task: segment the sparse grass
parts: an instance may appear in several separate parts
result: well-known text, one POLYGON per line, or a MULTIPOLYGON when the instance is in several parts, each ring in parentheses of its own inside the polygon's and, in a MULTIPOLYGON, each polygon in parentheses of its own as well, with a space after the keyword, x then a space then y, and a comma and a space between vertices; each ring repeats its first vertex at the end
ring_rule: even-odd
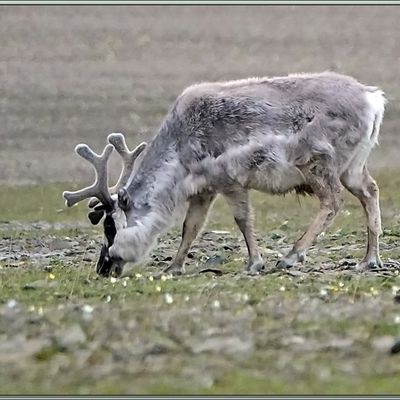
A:
MULTIPOLYGON (((241 275, 246 254, 238 249, 224 251, 224 244, 233 245, 235 236, 243 244, 228 209, 222 200, 217 201, 209 219, 204 238, 214 229, 232 231, 232 235, 218 234, 215 239, 200 242, 189 264, 201 269, 207 255, 223 254, 222 264, 214 266, 225 273, 220 277, 208 274, 157 281, 149 278, 157 269, 157 263, 136 268, 131 279, 100 279, 93 270, 93 262, 84 257, 91 245, 97 252, 102 228, 93 229, 89 224, 74 228, 73 221, 85 221, 85 205, 57 212, 62 207, 61 191, 70 185, 47 185, 42 187, 3 188, 0 207, 5 211, 1 220, 18 220, 23 225, 10 224, 10 231, 3 223, 1 233, 3 253, 8 246, 19 246, 29 255, 19 261, 0 261, 0 333, 7 366, 0 375, 2 393, 103 393, 112 394, 135 393, 273 394, 306 393, 331 394, 398 393, 399 356, 389 356, 389 342, 400 336, 400 308, 393 301, 393 288, 400 286, 400 277, 395 274, 357 274, 349 270, 336 268, 342 258, 362 257, 366 239, 363 214, 356 201, 350 197, 332 229, 311 249, 308 262, 297 275, 276 272, 254 278, 241 275), (59 252, 37 263, 30 255, 60 239, 66 241, 70 253, 63 253, 63 241, 58 246, 59 252), (85 334, 83 339, 66 347, 60 346, 68 329, 79 325, 85 334), (39 229, 25 230, 34 222, 43 221, 51 223, 39 229), (22 336, 22 345, 16 345, 13 338, 22 336), (33 352, 34 340, 40 340, 40 346, 33 352), (18 352, 19 346, 26 350, 18 352)), ((283 252, 307 225, 317 206, 314 200, 307 198, 299 200, 292 196, 281 198, 254 193, 253 200, 261 247, 283 252)), ((400 199, 398 176, 382 173, 376 177, 381 186, 384 229, 382 252, 384 260, 398 258, 399 216, 397 206, 400 199)), ((173 249, 177 245, 179 231, 175 229, 165 240, 173 249)), ((265 258, 269 266, 279 257, 267 251, 265 258)), ((168 249, 156 250, 156 254, 170 254, 168 249)))

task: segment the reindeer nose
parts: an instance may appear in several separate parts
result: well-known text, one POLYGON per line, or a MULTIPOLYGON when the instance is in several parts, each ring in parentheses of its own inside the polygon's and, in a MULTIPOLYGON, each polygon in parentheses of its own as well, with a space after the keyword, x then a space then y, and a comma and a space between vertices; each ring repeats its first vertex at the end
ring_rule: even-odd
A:
POLYGON ((120 188, 118 191, 118 203, 120 208, 124 210, 125 210, 128 208, 130 200, 127 190, 124 188, 120 188))

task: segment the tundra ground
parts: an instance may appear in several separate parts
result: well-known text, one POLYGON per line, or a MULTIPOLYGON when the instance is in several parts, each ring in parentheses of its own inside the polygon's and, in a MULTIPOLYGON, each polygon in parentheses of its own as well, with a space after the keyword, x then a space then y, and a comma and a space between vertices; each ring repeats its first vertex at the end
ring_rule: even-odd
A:
POLYGON ((223 200, 217 201, 204 232, 194 246, 188 260, 188 277, 152 279, 172 258, 179 243, 180 230, 174 230, 163 237, 145 265, 136 266, 130 279, 97 278, 94 266, 101 242, 101 228, 93 229, 85 219, 85 206, 64 210, 60 198, 61 186, 4 188, 0 206, 7 209, 7 222, 1 222, 0 275, 1 282, 0 305, 1 364, 0 385, 3 393, 350 393, 398 393, 399 355, 389 353, 391 348, 400 337, 400 305, 395 301, 400 286, 399 239, 399 178, 380 174, 377 179, 381 183, 384 230, 382 241, 383 270, 359 273, 354 270, 354 264, 364 254, 366 237, 363 214, 357 201, 347 195, 345 206, 330 231, 319 239, 309 253, 307 263, 285 272, 274 271, 273 267, 280 256, 301 233, 316 210, 317 204, 313 199, 290 196, 283 198, 253 194, 259 242, 266 264, 266 274, 251 278, 242 273, 246 260, 245 245, 223 200), (40 218, 36 218, 37 203, 44 205, 40 218), (31 206, 24 207, 22 200, 29 195, 31 206), (5 207, 14 198, 13 206, 5 207))

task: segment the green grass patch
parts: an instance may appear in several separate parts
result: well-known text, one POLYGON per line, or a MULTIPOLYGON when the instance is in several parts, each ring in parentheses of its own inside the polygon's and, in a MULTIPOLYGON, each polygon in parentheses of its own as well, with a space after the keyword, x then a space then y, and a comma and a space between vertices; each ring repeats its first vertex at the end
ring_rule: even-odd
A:
MULTIPOLYGON (((353 270, 334 269, 344 257, 359 259, 365 253, 366 239, 365 217, 357 200, 347 194, 344 208, 327 234, 319 239, 309 253, 309 262, 298 270, 310 269, 309 273, 292 274, 275 272, 259 277, 241 275, 248 254, 223 248, 239 240, 245 247, 228 206, 222 198, 218 199, 209 217, 205 231, 218 230, 229 231, 218 244, 208 241, 191 262, 203 269, 208 254, 224 256, 215 266, 224 273, 219 277, 211 273, 176 279, 153 280, 150 276, 158 271, 156 266, 136 266, 130 279, 104 279, 96 276, 94 262, 84 258, 90 245, 98 252, 102 227, 92 227, 86 218, 86 204, 66 209, 61 194, 64 189, 75 190, 81 185, 57 184, 41 186, 3 187, 0 199, 2 257, 17 247, 25 256, 0 261, 0 330, 7 366, 0 374, 1 393, 128 394, 391 394, 398 392, 399 363, 396 357, 389 354, 388 342, 400 336, 400 311, 393 299, 400 277, 394 274, 356 274, 353 270), (43 257, 43 249, 56 249, 52 257, 43 257)), ((275 263, 278 256, 273 251, 284 251, 306 228, 319 206, 313 198, 282 197, 252 193, 259 246, 266 251, 265 258, 268 265, 275 263)), ((383 260, 397 260, 400 254, 398 246, 400 215, 400 177, 383 172, 376 178, 381 188, 381 204, 384 228, 382 251, 383 260)), ((178 244, 171 239, 180 236, 179 228, 166 238, 173 246, 178 244)), ((157 254, 168 255, 171 249, 162 246, 157 254)))

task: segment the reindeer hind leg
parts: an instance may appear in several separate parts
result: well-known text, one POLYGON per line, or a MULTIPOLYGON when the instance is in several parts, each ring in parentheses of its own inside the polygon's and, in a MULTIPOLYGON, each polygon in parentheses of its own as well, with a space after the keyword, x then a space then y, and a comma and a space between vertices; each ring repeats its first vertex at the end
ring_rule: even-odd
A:
POLYGON ((307 230, 294 245, 288 254, 276 264, 278 268, 286 268, 294 266, 296 263, 305 261, 306 252, 309 248, 317 236, 319 234, 327 229, 333 221, 342 204, 342 186, 334 170, 330 165, 323 164, 313 167, 310 171, 306 171, 307 175, 307 183, 320 201, 320 210, 312 222, 307 230))
POLYGON ((357 268, 361 270, 379 268, 383 266, 379 255, 379 237, 382 231, 379 201, 379 189, 375 181, 371 176, 364 165, 362 171, 360 171, 349 169, 342 175, 341 180, 346 189, 356 197, 360 202, 363 208, 367 218, 368 234, 367 251, 363 260, 358 264, 357 268))

